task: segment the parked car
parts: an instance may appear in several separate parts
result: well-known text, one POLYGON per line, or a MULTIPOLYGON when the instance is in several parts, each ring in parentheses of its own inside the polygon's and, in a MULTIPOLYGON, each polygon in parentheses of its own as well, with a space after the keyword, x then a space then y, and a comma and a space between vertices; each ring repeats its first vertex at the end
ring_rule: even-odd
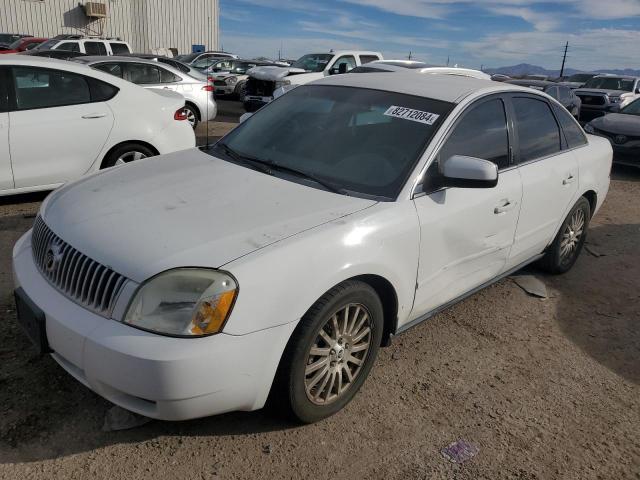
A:
POLYGON ((176 59, 197 69, 203 69, 220 59, 226 58, 231 59, 240 58, 236 55, 227 52, 213 51, 194 53, 183 55, 179 55, 176 59))
POLYGON ((583 87, 587 81, 598 74, 592 73, 577 73, 570 76, 565 77, 561 77, 558 81, 561 85, 567 86, 573 89, 575 89, 583 87))
POLYGON ((555 82, 539 80, 531 80, 521 79, 519 80, 507 80, 506 83, 527 87, 542 91, 554 98, 566 108, 576 119, 580 118, 581 105, 582 103, 579 97, 575 94, 571 88, 555 82))
POLYGON ((78 35, 61 35, 40 44, 36 50, 62 50, 72 52, 76 52, 89 55, 112 55, 131 54, 131 49, 128 43, 118 39, 107 39, 92 37, 85 37, 78 35))
POLYGON ((212 78, 216 95, 234 95, 242 100, 245 93, 245 88, 248 77, 248 71, 252 68, 259 66, 275 65, 274 64, 262 61, 227 59, 223 59, 213 64, 203 71, 212 78))
POLYGON ((5 47, 0 46, 0 54, 20 53, 21 52, 30 50, 36 47, 40 44, 47 40, 46 38, 30 37, 23 37, 10 44, 5 47))
POLYGON ((20 39, 24 38, 31 37, 31 35, 24 34, 6 33, 0 33, 0 45, 7 46, 11 45, 11 44, 20 39))
POLYGON ((616 113, 612 113, 596 118, 585 125, 585 131, 591 134, 598 135, 607 138, 611 143, 614 152, 613 161, 616 163, 640 167, 640 99, 636 99, 621 109, 616 113))
POLYGON ((433 314, 537 259, 553 274, 569 271, 582 249, 589 222, 607 195, 612 152, 608 140, 584 134, 578 123, 556 101, 534 90, 466 77, 399 72, 395 74, 335 75, 294 89, 251 116, 219 141, 208 155, 195 149, 107 171, 53 193, 43 204, 33 227, 14 246, 13 263, 19 321, 36 344, 83 384, 118 405, 151 418, 178 420, 262 407, 269 395, 301 422, 313 422, 339 411, 354 397, 372 368, 380 346, 433 314))
POLYGON ((155 61, 123 56, 101 57, 85 56, 74 60, 78 62, 124 79, 148 89, 157 89, 172 90, 184 96, 188 121, 194 129, 201 120, 208 121, 215 119, 217 112, 217 107, 214 97, 214 87, 205 79, 195 78, 166 64, 161 64, 155 61))
POLYGON ((491 76, 491 80, 495 81, 502 82, 509 80, 513 79, 512 78, 506 75, 500 74, 492 74, 491 76))
POLYGON ((78 57, 87 55, 79 52, 73 52, 65 50, 43 50, 35 48, 30 50, 19 53, 22 55, 27 55, 31 56, 51 58, 61 60, 71 60, 78 57))
POLYGON ((304 55, 289 67, 268 66, 252 68, 248 73, 249 77, 245 89, 244 107, 247 112, 252 112, 273 100, 274 92, 278 88, 305 84, 329 75, 345 73, 358 66, 377 60, 382 60, 384 56, 380 52, 358 51, 332 51, 325 53, 317 53, 304 55))
POLYGON ((183 97, 171 92, 149 92, 127 82, 75 63, 44 58, 19 55, 0 57, 0 195, 54 189, 85 174, 132 160, 189 148, 195 146, 195 137, 186 120, 183 97))
POLYGON ((581 120, 588 121, 599 116, 605 115, 613 108, 622 108, 640 96, 640 77, 605 75, 597 75, 586 82, 584 87, 575 90, 575 94, 582 100, 581 120))

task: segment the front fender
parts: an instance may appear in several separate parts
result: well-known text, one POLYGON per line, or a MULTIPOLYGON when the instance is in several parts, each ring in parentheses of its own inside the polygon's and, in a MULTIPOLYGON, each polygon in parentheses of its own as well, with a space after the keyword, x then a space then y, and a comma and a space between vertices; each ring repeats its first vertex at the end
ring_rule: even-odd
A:
POLYGON ((238 298, 224 331, 229 334, 240 335, 300 320, 313 303, 334 286, 350 278, 361 275, 377 275, 386 279, 394 287, 398 301, 398 324, 405 323, 413 303, 419 252, 419 232, 417 215, 411 201, 380 203, 354 214, 316 227, 230 262, 222 267, 237 278, 239 286, 238 298))

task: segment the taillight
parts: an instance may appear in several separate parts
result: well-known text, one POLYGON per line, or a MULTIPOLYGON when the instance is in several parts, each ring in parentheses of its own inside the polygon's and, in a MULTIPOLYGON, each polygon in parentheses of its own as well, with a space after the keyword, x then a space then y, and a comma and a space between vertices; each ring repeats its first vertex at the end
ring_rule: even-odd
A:
POLYGON ((209 92, 211 92, 215 91, 215 87, 212 85, 206 85, 202 87, 202 90, 209 92))
POLYGON ((180 108, 182 109, 177 110, 174 115, 174 119, 177 120, 181 121, 182 120, 187 120, 187 113, 185 109, 184 108, 180 108))
POLYGON ((208 75, 207 80, 209 83, 213 83, 215 79, 214 78, 214 77, 209 76, 208 75))

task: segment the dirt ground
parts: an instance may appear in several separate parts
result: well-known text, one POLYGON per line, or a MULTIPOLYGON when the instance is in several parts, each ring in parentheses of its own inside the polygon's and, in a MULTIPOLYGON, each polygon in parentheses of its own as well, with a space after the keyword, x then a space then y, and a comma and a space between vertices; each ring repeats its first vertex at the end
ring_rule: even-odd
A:
POLYGON ((136 429, 109 433, 100 430, 109 404, 70 377, 48 357, 37 358, 14 320, 10 259, 13 242, 30 227, 43 194, 4 199, 0 205, 0 479, 106 478, 117 479, 339 478, 394 479, 541 479, 640 479, 640 170, 614 169, 611 191, 603 208, 591 224, 587 246, 571 273, 556 278, 531 270, 548 285, 549 299, 532 298, 507 278, 393 340, 392 346, 382 350, 370 378, 350 406, 330 419, 305 427, 287 424, 267 411, 238 413, 179 423, 154 421, 136 429), (479 454, 462 465, 450 463, 439 453, 443 447, 461 438, 479 447, 479 454))

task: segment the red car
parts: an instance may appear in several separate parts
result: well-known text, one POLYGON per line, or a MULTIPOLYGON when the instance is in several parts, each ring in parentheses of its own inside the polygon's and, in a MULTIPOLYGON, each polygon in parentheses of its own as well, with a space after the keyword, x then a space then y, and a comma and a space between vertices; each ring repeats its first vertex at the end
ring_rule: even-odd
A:
POLYGON ((12 43, 5 48, 0 48, 0 54, 15 53, 24 52, 22 51, 30 50, 34 48, 43 42, 47 40, 47 38, 25 37, 17 40, 12 43))

